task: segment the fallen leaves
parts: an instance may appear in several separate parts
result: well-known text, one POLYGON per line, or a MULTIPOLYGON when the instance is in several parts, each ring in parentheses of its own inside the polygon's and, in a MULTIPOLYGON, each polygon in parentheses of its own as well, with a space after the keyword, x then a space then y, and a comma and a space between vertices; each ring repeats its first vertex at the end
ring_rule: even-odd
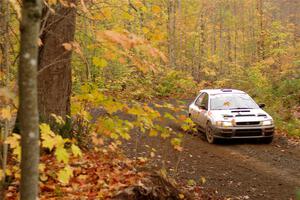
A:
MULTIPOLYGON (((59 162, 51 155, 45 155, 41 157, 41 161, 40 170, 41 174, 40 179, 40 199, 79 199, 84 196, 87 199, 107 199, 113 197, 116 193, 125 188, 131 186, 138 185, 141 180, 147 175, 141 172, 137 172, 135 167, 139 165, 138 163, 144 164, 141 159, 137 162, 128 159, 117 153, 107 150, 107 153, 103 153, 97 152, 98 153, 87 152, 83 153, 81 158, 73 156, 69 159, 69 164, 62 168, 63 164, 59 162)), ((9 200, 16 199, 18 195, 19 178, 15 178, 14 180, 7 190, 6 197, 9 200)))

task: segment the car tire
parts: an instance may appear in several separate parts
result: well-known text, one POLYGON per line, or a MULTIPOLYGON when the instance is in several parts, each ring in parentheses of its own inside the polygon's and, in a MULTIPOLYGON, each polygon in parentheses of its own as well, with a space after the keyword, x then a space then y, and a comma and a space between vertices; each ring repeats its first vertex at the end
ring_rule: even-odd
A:
POLYGON ((272 143, 273 139, 273 137, 267 137, 269 138, 265 138, 261 139, 261 142, 264 144, 268 144, 272 143))
POLYGON ((214 136, 212 128, 211 122, 208 122, 206 128, 205 133, 207 142, 211 144, 214 144, 216 142, 216 138, 214 136))

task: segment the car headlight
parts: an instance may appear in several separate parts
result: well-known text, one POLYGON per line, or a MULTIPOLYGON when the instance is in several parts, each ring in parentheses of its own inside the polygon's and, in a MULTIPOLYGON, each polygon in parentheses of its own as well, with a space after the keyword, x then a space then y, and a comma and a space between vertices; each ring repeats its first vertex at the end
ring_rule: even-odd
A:
POLYGON ((233 122, 231 121, 217 121, 216 124, 217 126, 222 127, 232 127, 233 126, 233 122))
POLYGON ((262 125, 265 126, 272 125, 273 124, 273 120, 264 120, 266 121, 262 121, 262 125))

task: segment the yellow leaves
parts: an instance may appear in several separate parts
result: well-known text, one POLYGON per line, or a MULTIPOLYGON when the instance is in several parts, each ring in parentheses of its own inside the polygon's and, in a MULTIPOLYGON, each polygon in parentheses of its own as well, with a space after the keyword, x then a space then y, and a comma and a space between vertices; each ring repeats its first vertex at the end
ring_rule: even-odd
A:
POLYGON ((15 148, 18 146, 19 146, 19 142, 21 138, 21 136, 17 134, 13 133, 11 136, 7 137, 6 141, 5 143, 10 145, 10 147, 14 149, 15 148))
POLYGON ((187 183, 189 186, 195 186, 197 184, 195 180, 191 179, 189 179, 187 183))
POLYGON ((43 122, 40 126, 42 142, 42 147, 47 148, 51 151, 56 145, 57 143, 56 139, 56 135, 52 132, 49 125, 44 123, 43 122))
POLYGON ((133 108, 129 108, 127 111, 128 114, 137 115, 144 115, 144 113, 143 109, 142 109, 139 107, 131 107, 133 108))
POLYGON ((104 17, 108 20, 112 18, 112 12, 110 8, 106 7, 107 8, 103 8, 101 11, 101 12, 103 16, 104 17))
POLYGON ((8 120, 8 121, 12 119, 12 112, 10 107, 6 106, 6 107, 0 109, 0 119, 4 120, 8 120))
POLYGON ((64 125, 65 123, 65 122, 61 116, 58 116, 54 114, 51 114, 51 117, 53 117, 56 123, 60 125, 64 125))
MULTIPOLYGON (((41 134, 42 142, 42 147, 49 149, 51 152, 55 147, 55 153, 54 153, 58 162, 62 162, 66 164, 68 163, 70 155, 65 147, 65 143, 70 141, 68 139, 64 139, 59 135, 57 135, 51 131, 50 126, 47 124, 44 123, 40 125, 41 134)), ((71 147, 72 154, 76 157, 81 157, 82 155, 82 153, 78 146, 77 146, 74 144, 72 144, 71 147)))
POLYGON ((20 135, 13 133, 11 136, 7 137, 6 141, 4 142, 7 144, 9 144, 11 149, 13 149, 13 155, 17 156, 18 161, 22 160, 21 159, 21 152, 20 139, 21 139, 20 135))
POLYGON ((176 120, 176 118, 172 115, 170 113, 166 113, 165 112, 164 117, 171 120, 176 120))
POLYGON ((82 157, 82 153, 79 147, 73 144, 72 143, 71 148, 72 152, 74 156, 78 157, 82 157))
POLYGON ((109 114, 112 114, 118 111, 123 109, 124 107, 124 105, 118 102, 113 101, 112 99, 108 99, 108 100, 103 102, 102 104, 103 106, 109 114))
POLYGON ((180 146, 181 142, 182 142, 180 138, 172 138, 171 140, 171 144, 174 146, 180 146))
POLYGON ((151 129, 149 133, 150 138, 151 137, 154 137, 158 135, 158 133, 155 129, 151 129))
POLYGON ((148 28, 144 27, 143 26, 142 30, 144 34, 146 34, 150 32, 150 30, 148 28))
POLYGON ((68 165, 66 166, 64 166, 66 167, 62 169, 57 173, 58 179, 62 184, 68 184, 70 180, 73 176, 73 169, 68 165))
POLYGON ((107 66, 108 64, 106 60, 102 58, 94 57, 93 58, 93 64, 98 67, 103 68, 107 66))
POLYGON ((161 12, 161 8, 159 6, 155 5, 153 6, 152 7, 152 12, 155 14, 157 14, 161 12))
POLYGON ((46 167, 47 166, 43 163, 39 163, 39 170, 40 172, 44 172, 46 167))
POLYGON ((0 181, 2 181, 4 176, 4 172, 1 168, 0 170, 0 181))
POLYGON ((130 14, 126 12, 125 11, 122 15, 123 18, 129 21, 133 21, 134 20, 134 16, 133 16, 130 14))
POLYGON ((179 199, 184 199, 186 197, 182 194, 179 194, 179 199))
POLYGON ((62 162, 61 161, 66 164, 68 163, 69 159, 69 154, 66 150, 65 148, 60 146, 61 147, 57 147, 55 151, 55 155, 58 162, 62 162))
POLYGON ((128 140, 132 137, 126 132, 120 132, 120 135, 123 139, 128 140))
POLYGON ((182 125, 181 124, 181 128, 185 131, 194 131, 195 129, 195 125, 193 121, 189 118, 185 118, 182 125))
POLYGON ((53 5, 57 4, 57 0, 47 0, 47 1, 50 6, 53 5))

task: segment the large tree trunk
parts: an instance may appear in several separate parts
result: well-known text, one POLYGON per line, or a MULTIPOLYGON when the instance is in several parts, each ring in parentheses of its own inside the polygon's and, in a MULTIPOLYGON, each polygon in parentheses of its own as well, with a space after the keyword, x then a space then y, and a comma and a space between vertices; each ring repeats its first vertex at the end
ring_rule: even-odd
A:
POLYGON ((20 27, 21 37, 21 42, 19 70, 19 96, 20 104, 19 108, 20 112, 19 118, 20 122, 21 142, 22 149, 21 162, 21 183, 20 190, 21 200, 36 200, 38 196, 38 178, 39 170, 38 172, 39 156, 39 123, 37 99, 37 70, 38 48, 38 40, 40 27, 41 9, 41 0, 23 0, 22 19, 20 27))
POLYGON ((63 44, 72 42, 74 41, 75 25, 76 11, 70 1, 70 6, 66 7, 58 3, 56 6, 55 13, 50 12, 48 8, 44 8, 43 13, 43 20, 41 32, 41 36, 42 46, 40 47, 39 62, 38 87, 38 102, 41 120, 44 121, 48 121, 50 117, 50 114, 55 114, 63 117, 64 118, 70 113, 71 79, 71 56, 72 52, 64 48, 63 44))

